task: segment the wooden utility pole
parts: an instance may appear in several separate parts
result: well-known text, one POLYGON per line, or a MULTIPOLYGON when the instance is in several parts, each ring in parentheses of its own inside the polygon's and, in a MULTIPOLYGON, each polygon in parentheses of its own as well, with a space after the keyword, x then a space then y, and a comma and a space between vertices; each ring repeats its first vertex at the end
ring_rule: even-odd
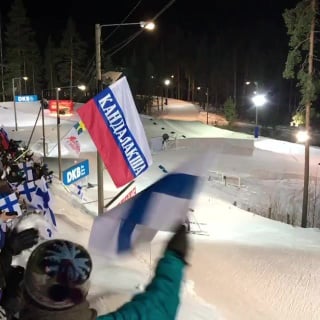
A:
MULTIPOLYGON (((302 214, 301 227, 307 228, 308 216, 308 209, 309 177, 310 155, 310 139, 307 139, 305 143, 305 152, 304 175, 304 182, 303 195, 302 214)), ((309 41, 310 45, 309 48, 308 67, 309 85, 308 83, 309 89, 312 84, 313 76, 313 67, 314 45, 315 22, 316 16, 317 0, 312 0, 311 4, 313 13, 313 18, 311 24, 310 34, 309 41)), ((306 131, 310 137, 310 119, 311 99, 310 95, 306 104, 306 121, 305 123, 306 127, 306 131)))

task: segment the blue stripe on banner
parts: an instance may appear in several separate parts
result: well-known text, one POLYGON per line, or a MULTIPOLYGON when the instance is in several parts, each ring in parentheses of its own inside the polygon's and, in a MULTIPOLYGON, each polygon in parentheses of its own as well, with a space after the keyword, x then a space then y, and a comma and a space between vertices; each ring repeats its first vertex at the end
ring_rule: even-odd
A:
POLYGON ((107 88, 93 98, 98 109, 103 118, 106 125, 109 129, 118 145, 120 150, 130 169, 134 177, 138 176, 148 168, 148 163, 138 143, 137 143, 128 126, 122 109, 110 88, 107 88))
POLYGON ((146 189, 139 195, 135 198, 126 219, 122 221, 119 232, 118 239, 118 252, 129 250, 131 247, 131 239, 134 229, 137 224, 142 224, 148 214, 148 207, 153 192, 165 194, 178 198, 189 200, 191 200, 195 190, 199 176, 178 173, 176 174, 170 174, 166 176, 146 189))

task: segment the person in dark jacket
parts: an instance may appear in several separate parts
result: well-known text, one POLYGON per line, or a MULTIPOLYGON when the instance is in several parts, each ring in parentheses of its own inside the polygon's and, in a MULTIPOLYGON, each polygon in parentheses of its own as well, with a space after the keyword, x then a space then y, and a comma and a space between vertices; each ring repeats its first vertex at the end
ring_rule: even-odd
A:
POLYGON ((22 294, 20 287, 23 277, 24 268, 21 266, 13 266, 12 263, 13 256, 19 255, 22 251, 30 248, 37 244, 39 235, 38 230, 34 228, 31 228, 18 232, 14 229, 12 230, 8 228, 6 232, 2 234, 5 238, 4 245, 0 253, 0 305, 6 313, 6 319, 14 319, 14 315, 20 311, 23 303, 22 294))
POLYGON ((176 319, 180 301, 180 290, 186 265, 187 256, 189 249, 189 245, 185 226, 181 224, 168 243, 161 258, 158 262, 153 279, 142 293, 137 294, 129 301, 115 311, 105 315, 97 316, 96 310, 90 308, 86 298, 89 290, 88 282, 92 266, 92 262, 89 254, 86 249, 79 245, 70 241, 61 239, 49 240, 39 245, 32 253, 27 263, 24 279, 25 306, 20 315, 19 320, 91 320, 95 319, 102 320, 172 320, 176 319))

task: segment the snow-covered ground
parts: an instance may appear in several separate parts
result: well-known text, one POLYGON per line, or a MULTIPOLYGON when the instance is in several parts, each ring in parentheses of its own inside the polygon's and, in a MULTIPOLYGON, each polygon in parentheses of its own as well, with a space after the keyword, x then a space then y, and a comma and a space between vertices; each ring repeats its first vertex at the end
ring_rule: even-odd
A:
MULTIPOLYGON (((192 224, 190 263, 186 273, 178 319, 276 320, 317 319, 320 305, 320 234, 318 229, 312 228, 305 229, 265 218, 269 216, 292 221, 299 225, 303 182, 304 150, 302 145, 265 138, 254 140, 252 136, 205 125, 207 115, 199 113, 197 106, 187 103, 170 99, 164 113, 155 117, 141 116, 148 139, 155 141, 166 132, 171 138, 165 151, 153 151, 153 166, 135 181, 138 193, 163 175, 160 165, 170 171, 187 159, 208 149, 215 152, 201 193, 194 204, 190 217, 192 224)), ((166 243, 169 234, 160 232, 151 244, 137 248, 133 254, 111 261, 94 254, 94 266, 90 299, 100 312, 114 309, 150 280, 154 266, 166 243)), ((84 190, 84 201, 69 192, 56 178, 52 187, 58 224, 58 236, 73 240, 86 245, 94 216, 97 211, 97 187, 84 190)), ((41 115, 31 140, 30 135, 39 110, 39 103, 29 104, 17 103, 18 132, 13 131, 14 125, 12 102, 0 103, 0 124, 4 125, 13 139, 29 141, 32 149, 42 151, 41 115)), ((62 147, 63 171, 77 161, 88 159, 90 163, 90 174, 84 183, 96 184, 96 149, 86 131, 80 136, 81 150, 80 158, 75 158, 62 147)), ((45 126, 49 152, 47 163, 57 174, 57 136, 56 117, 45 110, 45 126)), ((319 217, 317 186, 320 152, 318 148, 311 148, 310 172, 310 212, 315 212, 315 223, 319 217)), ((106 203, 119 192, 112 183, 106 170, 104 176, 104 193, 106 203)), ((61 137, 65 135, 79 119, 75 113, 71 116, 61 116, 61 137)))

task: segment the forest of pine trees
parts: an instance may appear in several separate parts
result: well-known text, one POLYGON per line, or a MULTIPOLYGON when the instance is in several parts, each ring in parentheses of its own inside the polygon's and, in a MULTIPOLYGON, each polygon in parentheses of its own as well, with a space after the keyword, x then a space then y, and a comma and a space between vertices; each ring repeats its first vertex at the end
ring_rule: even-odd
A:
MULTIPOLYGON (((254 112, 250 98, 255 88, 246 85, 246 81, 259 83, 259 89, 264 90, 269 96, 268 110, 261 110, 259 115, 262 123, 289 123, 293 112, 299 104, 299 94, 295 79, 289 80, 284 79, 283 72, 288 52, 289 39, 285 30, 285 21, 282 22, 283 33, 279 33, 279 26, 261 19, 259 25, 254 29, 243 26, 237 28, 208 30, 204 32, 183 30, 177 26, 170 26, 170 33, 163 31, 154 35, 143 33, 128 45, 121 50, 108 39, 108 45, 102 44, 102 72, 111 71, 121 71, 127 76, 133 94, 163 96, 165 88, 162 80, 171 76, 172 81, 168 90, 169 97, 204 103, 206 96, 196 87, 200 86, 209 88, 208 103, 217 110, 223 110, 226 100, 231 98, 236 107, 236 113, 239 118, 254 118, 254 112)), ((93 39, 89 42, 82 37, 73 18, 69 16, 63 32, 46 35, 46 44, 39 43, 39 30, 33 30, 32 23, 26 13, 23 0, 14 0, 6 17, 7 23, 1 26, 2 52, 0 101, 12 100, 12 79, 28 76, 28 81, 21 81, 19 89, 21 94, 33 94, 51 96, 54 87, 66 87, 83 83, 89 88, 85 94, 75 90, 67 90, 65 94, 70 95, 79 101, 86 101, 95 94, 96 87, 95 72, 95 49, 93 39)), ((92 38, 94 38, 94 29, 92 25, 92 38)))

